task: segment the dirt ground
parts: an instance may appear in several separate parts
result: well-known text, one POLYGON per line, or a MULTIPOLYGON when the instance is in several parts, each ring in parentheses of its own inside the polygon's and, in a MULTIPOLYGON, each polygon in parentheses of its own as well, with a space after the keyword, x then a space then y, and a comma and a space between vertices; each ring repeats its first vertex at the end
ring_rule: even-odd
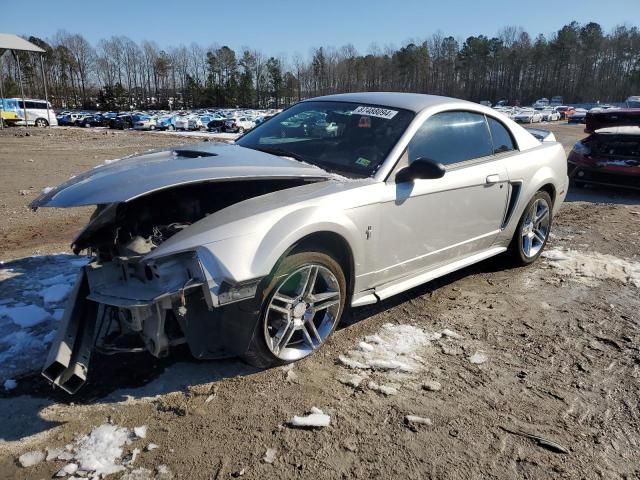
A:
MULTIPOLYGON (((195 362, 182 349, 158 361, 144 354, 95 358, 89 383, 74 398, 53 389, 36 373, 21 377, 15 390, 0 393, 0 478, 51 478, 66 462, 48 460, 27 469, 18 465, 17 456, 27 451, 64 446, 107 421, 125 427, 148 426, 146 439, 124 449, 142 448, 135 464, 162 478, 214 479, 231 478, 268 478, 549 479, 640 479, 640 285, 609 278, 578 279, 563 275, 546 259, 526 268, 511 268, 502 258, 495 258, 412 290, 380 304, 351 311, 327 345, 313 356, 286 368, 257 371, 237 361, 195 362), (397 393, 384 395, 365 382, 356 388, 342 382, 352 372, 339 359, 366 337, 381 332, 388 323, 418 327, 426 332, 452 331, 459 334, 431 340, 419 350, 421 368, 407 377, 371 373, 371 379, 397 385, 397 393), (302 415, 315 406, 331 416, 331 425, 321 429, 295 429, 288 424, 294 415, 302 415), (428 418, 427 425, 405 419, 407 414, 428 418), (272 464, 262 460, 269 448, 277 450, 272 464), (160 447, 147 452, 143 447, 151 441, 160 447), (171 474, 164 477, 159 466, 166 465, 171 474)), ((107 159, 193 140, 148 134, 59 129, 24 137, 18 129, 0 133, 0 161, 5 168, 0 193, 0 259, 7 260, 27 255, 65 251, 74 232, 81 228, 90 210, 29 212, 27 205, 43 187, 56 184, 107 159)), ((640 195, 593 189, 571 192, 555 221, 548 250, 578 251, 588 255, 609 255, 637 266, 640 261, 640 195)), ((568 149, 583 135, 580 126, 546 125, 568 149)))

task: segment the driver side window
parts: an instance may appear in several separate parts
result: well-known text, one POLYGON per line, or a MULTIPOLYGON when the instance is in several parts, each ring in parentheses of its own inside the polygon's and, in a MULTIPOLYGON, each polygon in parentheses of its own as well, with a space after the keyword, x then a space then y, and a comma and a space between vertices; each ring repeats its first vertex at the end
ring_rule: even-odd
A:
POLYGON ((465 111, 451 111, 434 114, 423 123, 409 143, 408 147, 409 163, 419 158, 425 158, 444 165, 448 165, 488 156, 493 154, 493 146, 490 133, 484 115, 465 111))

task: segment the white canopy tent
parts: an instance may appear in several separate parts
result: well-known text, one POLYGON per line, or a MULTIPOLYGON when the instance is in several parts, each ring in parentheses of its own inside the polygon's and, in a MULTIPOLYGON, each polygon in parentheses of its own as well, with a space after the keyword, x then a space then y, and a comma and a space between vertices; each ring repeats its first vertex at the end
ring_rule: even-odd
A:
MULTIPOLYGON (((44 87, 45 99, 48 106, 48 96, 45 73, 44 71, 43 54, 45 50, 30 42, 14 34, 0 33, 0 73, 2 72, 2 58, 6 51, 11 51, 17 63, 19 83, 21 92, 25 126, 28 127, 26 111, 26 105, 21 71, 20 60, 16 53, 18 51, 34 52, 40 54, 40 63, 44 87)), ((4 99, 2 76, 0 75, 0 99, 4 99)), ((49 126, 51 123, 49 110, 47 107, 47 119, 49 126)), ((3 102, 0 102, 0 119, 3 106, 3 102)), ((3 128, 4 121, 0 121, 0 128, 3 128)))

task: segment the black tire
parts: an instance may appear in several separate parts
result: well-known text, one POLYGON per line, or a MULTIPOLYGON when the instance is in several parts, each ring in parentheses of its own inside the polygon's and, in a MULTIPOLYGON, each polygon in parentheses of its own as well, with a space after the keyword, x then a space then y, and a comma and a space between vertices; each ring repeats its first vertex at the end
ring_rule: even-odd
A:
POLYGON ((315 264, 325 267, 334 275, 338 282, 340 294, 340 301, 338 313, 333 326, 323 342, 318 348, 322 348, 339 323, 345 308, 347 289, 346 279, 343 270, 335 259, 326 253, 315 251, 301 251, 290 254, 279 261, 274 270, 257 293, 261 304, 259 316, 253 337, 246 352, 243 356, 243 360, 252 365, 259 368, 269 368, 290 363, 297 360, 284 360, 274 355, 267 345, 265 336, 268 306, 281 283, 292 273, 306 265, 315 264))
POLYGON ((47 127, 48 125, 48 124, 47 120, 40 118, 39 118, 35 120, 34 125, 35 126, 41 128, 47 127))
POLYGON ((536 261, 544 250, 548 240, 552 225, 552 201, 550 195, 544 191, 538 191, 532 198, 526 207, 518 223, 507 252, 513 263, 518 266, 524 266, 529 265, 536 261), (524 251, 522 240, 522 233, 525 222, 534 203, 540 199, 544 200, 547 204, 549 209, 549 223, 547 233, 542 246, 535 255, 527 256, 524 251))

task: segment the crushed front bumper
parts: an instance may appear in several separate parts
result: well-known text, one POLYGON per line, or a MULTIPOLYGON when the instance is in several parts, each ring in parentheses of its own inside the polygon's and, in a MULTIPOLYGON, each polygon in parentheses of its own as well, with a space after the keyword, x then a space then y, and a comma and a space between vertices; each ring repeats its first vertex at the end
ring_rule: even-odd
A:
POLYGON ((216 278, 216 274, 206 270, 195 252, 187 252, 149 262, 138 259, 117 258, 104 264, 93 262, 82 268, 68 302, 62 321, 42 372, 47 379, 69 393, 75 393, 86 381, 91 353, 102 335, 110 333, 102 328, 105 315, 112 314, 117 316, 120 328, 139 335, 148 351, 157 358, 167 355, 170 347, 180 343, 187 343, 194 357, 201 359, 221 358, 242 355, 246 350, 253 335, 259 314, 260 302, 256 296, 259 280, 237 284, 231 284, 216 278))

